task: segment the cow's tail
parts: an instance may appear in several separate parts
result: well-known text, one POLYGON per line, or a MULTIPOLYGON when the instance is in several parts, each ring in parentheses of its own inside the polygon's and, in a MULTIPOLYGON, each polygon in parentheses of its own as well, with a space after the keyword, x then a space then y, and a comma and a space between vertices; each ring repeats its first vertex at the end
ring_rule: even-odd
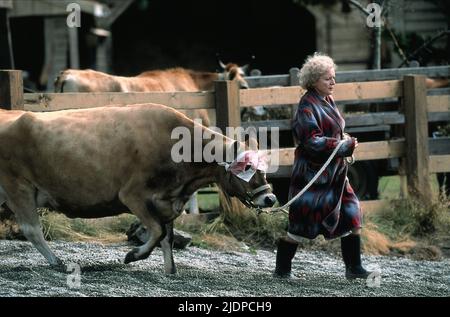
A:
POLYGON ((66 73, 65 71, 61 71, 59 75, 56 78, 54 84, 54 90, 56 93, 60 93, 64 92, 64 86, 66 79, 66 73))

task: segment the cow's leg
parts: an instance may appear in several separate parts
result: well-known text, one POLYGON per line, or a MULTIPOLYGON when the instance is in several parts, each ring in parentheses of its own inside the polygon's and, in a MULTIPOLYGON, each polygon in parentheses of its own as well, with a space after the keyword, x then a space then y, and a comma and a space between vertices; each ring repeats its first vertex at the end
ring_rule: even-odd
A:
POLYGON ((6 194, 2 186, 0 184, 0 206, 4 204, 6 202, 7 198, 6 194))
POLYGON ((38 216, 34 194, 35 190, 21 184, 17 184, 15 193, 10 193, 6 202, 8 206, 13 212, 15 215, 16 220, 22 232, 25 236, 34 246, 47 260, 52 265, 61 267, 63 263, 50 249, 45 239, 41 228, 41 224, 38 216))
POLYGON ((173 257, 173 243, 174 239, 173 226, 173 221, 171 221, 171 222, 165 225, 166 230, 166 234, 165 236, 161 241, 161 246, 163 253, 164 259, 165 273, 168 274, 175 274, 176 272, 176 268, 173 257))
POLYGON ((126 256, 124 262, 127 263, 147 258, 153 250, 157 244, 165 235, 165 230, 158 219, 152 215, 152 211, 148 210, 145 200, 144 195, 130 195, 123 192, 119 193, 119 197, 123 204, 125 204, 133 214, 135 214, 147 229, 149 236, 148 241, 144 244, 131 250, 126 256))
MULTIPOLYGON (((36 209, 32 210, 29 218, 28 215, 26 220, 21 219, 18 215, 20 213, 15 213, 17 221, 19 225, 21 230, 25 236, 44 257, 46 258, 50 265, 55 266, 62 267, 63 263, 51 250, 45 240, 42 230, 38 215, 36 209)), ((11 207, 10 207, 13 211, 15 210, 11 207)))
POLYGON ((144 213, 140 211, 136 211, 136 208, 130 210, 141 220, 141 222, 148 228, 149 237, 148 241, 144 244, 138 247, 132 249, 126 256, 124 262, 127 263, 140 260, 145 259, 149 256, 157 244, 163 238, 164 232, 162 225, 151 215, 144 215, 144 213))

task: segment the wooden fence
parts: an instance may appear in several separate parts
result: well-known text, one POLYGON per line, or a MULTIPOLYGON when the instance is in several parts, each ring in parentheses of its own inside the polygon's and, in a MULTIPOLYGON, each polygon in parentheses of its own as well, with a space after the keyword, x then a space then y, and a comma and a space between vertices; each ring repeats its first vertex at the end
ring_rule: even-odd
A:
MULTIPOLYGON (((375 102, 389 102, 400 105, 400 111, 375 112, 352 115, 346 115, 346 129, 355 132, 363 132, 383 130, 389 130, 389 125, 404 125, 404 138, 387 141, 361 143, 355 152, 358 160, 369 160, 395 158, 401 159, 399 173, 406 179, 404 189, 422 196, 425 201, 430 200, 429 173, 450 171, 450 138, 428 139, 428 122, 435 122, 450 121, 450 88, 432 89, 427 90, 423 82, 415 84, 417 80, 424 80, 423 76, 413 76, 415 81, 412 85, 410 79, 406 79, 407 74, 422 75, 429 77, 450 77, 450 66, 437 66, 433 67, 337 72, 336 76, 338 82, 334 96, 338 105, 359 104, 375 102), (423 168, 425 163, 428 170, 423 168), (359 81, 352 83, 347 83, 351 81, 359 81), (419 168, 423 173, 417 172, 419 168)), ((298 75, 299 69, 292 69, 288 75, 256 76, 246 78, 251 87, 280 86, 288 86, 295 82, 298 75)), ((268 90, 281 91, 273 87, 260 91, 266 94, 262 100, 273 102, 268 105, 257 102, 250 101, 251 105, 274 106, 280 104, 299 103, 294 98, 283 96, 283 100, 278 100, 268 90)), ((291 130, 291 120, 272 120, 264 122, 241 123, 245 126, 250 125, 261 126, 276 126, 283 130, 291 130)), ((281 149, 280 154, 281 167, 290 166, 293 159, 293 149, 281 149)), ((363 202, 369 210, 382 205, 382 201, 369 201, 363 202)), ((289 93, 299 87, 290 87, 284 91, 289 93)), ((248 92, 241 92, 244 96, 248 92)), ((256 91, 251 93, 257 95, 256 91)))
MULTIPOLYGON (((400 158, 403 172, 406 177, 408 191, 414 195, 420 197, 426 202, 431 196, 429 173, 450 171, 450 151, 430 156, 428 133, 428 120, 433 117, 450 121, 450 95, 427 95, 425 75, 406 75, 412 73, 424 74, 424 69, 396 69, 396 77, 404 76, 400 79, 390 80, 394 74, 393 70, 378 71, 387 79, 380 81, 370 81, 369 71, 351 72, 362 82, 337 84, 334 96, 336 101, 358 101, 397 98, 402 100, 402 112, 396 115, 382 116, 375 114, 364 114, 346 119, 348 123, 357 122, 361 125, 368 121, 372 123, 376 121, 383 124, 404 123, 405 137, 401 139, 360 143, 354 154, 358 160, 368 160, 392 158, 400 158)), ((214 92, 126 93, 43 93, 23 94, 21 71, 0 71, 0 107, 7 109, 17 109, 31 111, 50 111, 74 108, 84 108, 111 105, 121 105, 151 102, 164 104, 180 110, 205 108, 212 110, 216 116, 216 125, 224 131, 226 126, 234 127, 241 126, 240 117, 240 107, 250 107, 263 105, 269 107, 290 104, 297 104, 303 90, 300 86, 280 87, 264 87, 241 90, 231 81, 216 81, 214 92)), ((267 78, 249 78, 250 83, 255 86, 286 80, 288 85, 295 83, 293 74, 280 76, 263 76, 267 78)), ((292 166, 294 148, 278 149, 280 166, 292 166)), ((383 201, 363 201, 364 208, 368 211, 382 207, 383 201)), ((450 67, 436 67, 435 71, 440 77, 444 73, 450 78, 450 67)), ((450 140, 436 140, 436 145, 450 149, 450 140)), ((262 123, 266 126, 277 126, 287 128, 287 122, 278 124, 262 123)), ((349 73, 343 72, 337 74, 338 79, 350 77, 349 73)), ((426 74, 430 77, 430 69, 426 74)))

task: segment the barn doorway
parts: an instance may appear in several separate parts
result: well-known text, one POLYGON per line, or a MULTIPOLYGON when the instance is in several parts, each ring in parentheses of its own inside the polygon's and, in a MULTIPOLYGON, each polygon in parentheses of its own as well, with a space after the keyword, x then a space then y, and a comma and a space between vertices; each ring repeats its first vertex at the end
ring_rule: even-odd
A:
POLYGON ((44 23, 42 18, 37 16, 33 16, 31 17, 17 17, 10 19, 11 33, 13 53, 15 65, 15 69, 19 69, 24 71, 23 75, 24 79, 24 88, 34 90, 42 88, 39 84, 45 52, 44 29, 44 23), (33 35, 29 35, 31 31, 33 35))
POLYGON ((216 53, 223 62, 231 61, 242 64, 251 63, 251 68, 259 68, 264 75, 277 74, 286 74, 291 67, 299 67, 307 55, 313 53, 316 47, 315 39, 316 35, 314 16, 304 8, 288 0, 273 1, 269 3, 253 0, 219 0, 215 1, 203 0, 194 1, 138 0, 116 21, 113 27, 113 72, 122 75, 134 75, 146 70, 179 66, 201 70, 215 71, 218 67, 216 53))

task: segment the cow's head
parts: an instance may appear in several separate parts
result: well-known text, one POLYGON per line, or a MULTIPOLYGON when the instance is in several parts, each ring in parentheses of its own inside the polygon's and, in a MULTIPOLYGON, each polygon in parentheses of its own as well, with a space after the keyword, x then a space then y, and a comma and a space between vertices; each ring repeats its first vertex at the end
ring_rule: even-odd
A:
POLYGON ((249 207, 272 207, 276 201, 276 197, 272 192, 271 188, 266 179, 266 173, 268 166, 267 156, 253 147, 250 149, 247 142, 244 148, 240 142, 235 141, 232 146, 234 155, 233 161, 225 163, 219 163, 225 167, 225 172, 221 180, 221 186, 228 195, 236 197, 249 207))
POLYGON ((219 63, 223 70, 223 76, 225 80, 236 81, 238 82, 240 88, 243 89, 248 89, 249 87, 248 83, 247 82, 244 78, 246 72, 249 66, 248 64, 241 67, 240 68, 237 64, 231 63, 229 63, 225 65, 223 62, 219 61, 219 63))

